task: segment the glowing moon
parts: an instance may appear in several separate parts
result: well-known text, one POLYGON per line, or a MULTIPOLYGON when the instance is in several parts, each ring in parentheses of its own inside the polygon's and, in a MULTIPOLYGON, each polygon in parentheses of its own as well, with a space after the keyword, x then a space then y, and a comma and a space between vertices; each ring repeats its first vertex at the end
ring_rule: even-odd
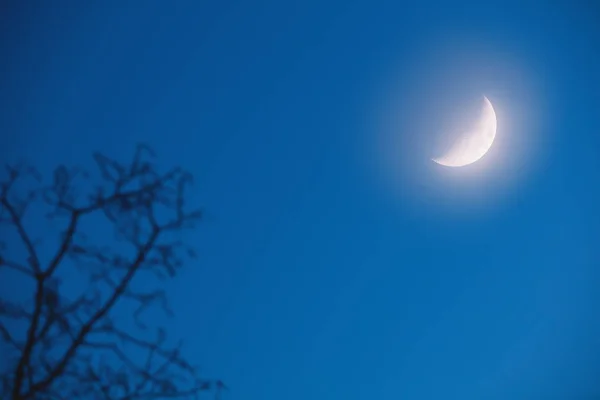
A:
POLYGON ((442 157, 431 159, 435 162, 441 165, 451 167, 462 167, 474 163, 485 155, 491 147, 495 139, 497 124, 496 115, 493 106, 487 97, 484 97, 484 104, 482 108, 480 116, 474 128, 465 132, 457 139, 446 153, 442 157))

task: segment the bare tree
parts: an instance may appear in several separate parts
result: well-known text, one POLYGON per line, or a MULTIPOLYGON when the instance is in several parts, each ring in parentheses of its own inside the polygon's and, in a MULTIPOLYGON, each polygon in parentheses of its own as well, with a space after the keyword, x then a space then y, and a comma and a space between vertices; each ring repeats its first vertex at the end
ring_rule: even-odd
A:
POLYGON ((186 211, 183 192, 191 181, 191 175, 178 168, 159 174, 150 149, 139 145, 131 162, 125 165, 100 154, 94 155, 99 174, 96 180, 80 170, 60 166, 55 169, 52 183, 45 184, 35 170, 21 166, 7 166, 7 177, 0 182, 0 224, 3 241, 0 245, 0 280, 18 276, 30 284, 19 299, 0 296, 0 366, 0 398, 13 400, 88 399, 124 400, 178 398, 196 398, 202 393, 217 393, 224 385, 220 382, 200 378, 197 370, 182 357, 180 344, 171 344, 154 311, 150 324, 148 309, 163 309, 168 313, 163 281, 174 276, 187 257, 193 257, 193 251, 182 240, 182 231, 194 226, 201 216, 201 211, 186 211), (59 229, 53 241, 49 240, 45 221, 59 229))

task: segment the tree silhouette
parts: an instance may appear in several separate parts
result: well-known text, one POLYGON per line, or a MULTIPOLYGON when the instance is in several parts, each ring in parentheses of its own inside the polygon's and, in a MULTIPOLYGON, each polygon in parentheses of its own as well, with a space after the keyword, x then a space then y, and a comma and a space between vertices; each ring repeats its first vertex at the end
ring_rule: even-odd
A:
POLYGON ((187 362, 181 352, 181 345, 169 341, 156 309, 170 313, 166 300, 163 281, 174 276, 186 258, 194 256, 193 250, 183 242, 182 233, 200 219, 202 212, 186 210, 184 191, 191 182, 191 175, 178 168, 159 174, 151 149, 140 144, 130 164, 122 164, 101 154, 94 155, 99 174, 95 180, 79 169, 60 166, 55 169, 52 183, 46 185, 35 170, 21 165, 7 167, 7 176, 0 183, 0 281, 23 281, 16 291, 23 296, 0 296, 0 398, 13 400, 88 399, 124 400, 178 398, 197 398, 203 393, 218 393, 224 387, 221 382, 199 378, 198 369, 187 362), (57 228, 57 234, 47 235, 52 226, 57 228))

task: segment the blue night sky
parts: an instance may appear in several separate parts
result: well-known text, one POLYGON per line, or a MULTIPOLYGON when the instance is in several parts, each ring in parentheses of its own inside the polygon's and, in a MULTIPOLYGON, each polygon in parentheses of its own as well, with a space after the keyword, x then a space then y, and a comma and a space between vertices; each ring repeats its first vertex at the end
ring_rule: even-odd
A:
POLYGON ((57 163, 90 165, 93 150, 126 160, 140 141, 155 147, 164 166, 181 165, 196 174, 192 201, 206 210, 206 219, 190 238, 200 254, 197 263, 188 265, 168 288, 176 315, 169 332, 186 340, 188 354, 208 375, 222 378, 231 387, 226 399, 264 400, 337 399, 574 399, 600 395, 595 380, 600 369, 600 210, 600 79, 600 9, 589 2, 488 2, 474 1, 417 3, 368 0, 147 1, 3 3, 0 7, 0 154, 5 160, 27 159, 49 174, 57 163), (498 114, 498 135, 492 150, 479 162, 463 169, 447 169, 430 162, 438 128, 480 95, 489 96, 498 114))

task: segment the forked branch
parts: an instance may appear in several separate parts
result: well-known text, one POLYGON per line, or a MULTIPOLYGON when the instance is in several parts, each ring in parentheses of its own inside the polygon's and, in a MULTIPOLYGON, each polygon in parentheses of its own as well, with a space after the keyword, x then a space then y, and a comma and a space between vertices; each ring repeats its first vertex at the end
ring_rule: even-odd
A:
POLYGON ((0 225, 12 233, 11 249, 23 250, 10 252, 0 244, 0 273, 13 273, 30 280, 32 292, 25 302, 15 303, 10 299, 0 299, 0 341, 12 350, 9 368, 0 371, 0 393, 4 399, 109 399, 196 398, 203 392, 217 393, 225 387, 221 383, 199 378, 196 369, 185 360, 179 348, 169 345, 164 328, 140 322, 142 311, 154 306, 168 310, 160 281, 173 276, 193 252, 181 238, 182 232, 201 218, 200 210, 186 210, 186 191, 192 176, 178 168, 160 174, 153 162, 153 153, 145 146, 139 146, 132 161, 127 166, 98 153, 94 157, 100 176, 95 182, 83 171, 60 166, 55 170, 52 183, 45 185, 29 170, 22 168, 7 168, 7 177, 0 187, 0 225), (28 219, 28 209, 33 209, 38 216, 42 210, 53 225, 61 228, 54 249, 46 260, 33 237, 41 235, 39 221, 28 219), (80 291, 63 289, 63 282, 74 279, 80 291), (35 176, 33 189, 24 190, 21 186, 29 184, 29 176, 35 176), (149 289, 146 282, 152 282, 156 289, 149 289), (127 325, 131 320, 138 322, 134 327, 127 325), (144 290, 140 292, 140 280, 144 282, 144 290))

